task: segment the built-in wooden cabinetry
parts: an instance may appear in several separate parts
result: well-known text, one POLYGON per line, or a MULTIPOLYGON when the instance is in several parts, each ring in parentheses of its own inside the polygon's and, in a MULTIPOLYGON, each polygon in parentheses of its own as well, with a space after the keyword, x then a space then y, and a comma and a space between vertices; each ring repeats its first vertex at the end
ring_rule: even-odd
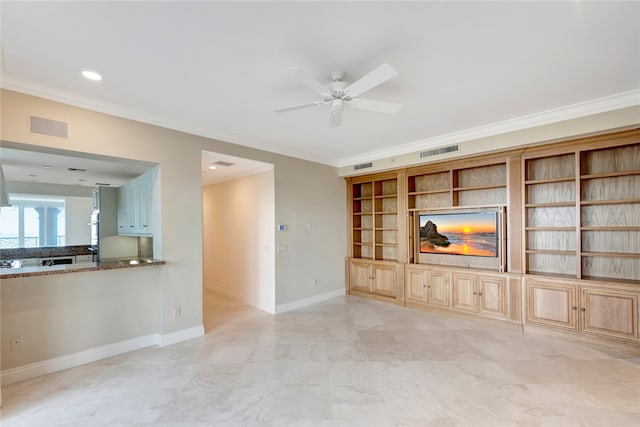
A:
POLYGON ((629 285, 621 285, 597 282, 577 284, 572 281, 558 279, 527 277, 526 282, 526 321, 530 323, 592 335, 608 338, 616 338, 637 341, 640 337, 638 333, 638 303, 640 296, 640 287, 629 285))
POLYGON ((349 291, 368 294, 395 300, 397 302, 403 302, 403 263, 406 258, 406 227, 404 219, 405 188, 404 173, 400 172, 351 179, 349 185, 351 245, 351 261, 349 265, 349 291))
POLYGON ((430 267, 412 265, 408 265, 405 273, 406 281, 406 293, 405 297, 407 305, 421 305, 423 304, 441 308, 450 308, 451 304, 451 272, 445 269, 430 267))
POLYGON ((640 129, 626 131, 487 155, 429 164, 388 172, 348 178, 350 250, 348 263, 347 292, 389 301, 416 308, 445 310, 545 327, 587 335, 640 343, 638 306, 640 298, 640 129), (492 210, 499 213, 502 245, 498 259, 421 253, 419 249, 418 220, 420 214, 473 211, 492 210))
POLYGON ((553 274, 581 279, 610 280, 640 280, 640 142, 630 143, 627 138, 609 140, 596 139, 584 145, 566 146, 525 153, 524 160, 525 246, 526 271, 530 273, 553 274))

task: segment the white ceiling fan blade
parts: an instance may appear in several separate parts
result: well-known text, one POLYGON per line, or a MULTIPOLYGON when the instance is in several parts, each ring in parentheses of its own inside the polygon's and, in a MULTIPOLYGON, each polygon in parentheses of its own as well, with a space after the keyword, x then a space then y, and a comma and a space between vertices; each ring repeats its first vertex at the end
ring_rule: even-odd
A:
POLYGON ((362 98, 357 98, 350 101, 350 105, 355 108, 359 109, 372 111, 384 113, 389 114, 395 114, 401 109, 402 105, 397 103, 382 101, 368 99, 362 98))
POLYGON ((336 127, 340 126, 342 122, 343 102, 341 99, 336 99, 332 101, 330 115, 329 127, 336 127))
POLYGON ((394 68, 387 64, 383 64, 378 67, 344 89, 344 91, 348 96, 353 97, 357 96, 392 78, 398 74, 394 68))
POLYGON ((297 67, 290 67, 285 70, 290 72, 294 77, 312 89, 320 94, 324 95, 328 93, 328 91, 326 87, 317 81, 309 77, 305 74, 303 70, 297 67))
POLYGON ((318 101, 316 102, 310 103, 291 106, 278 109, 274 110, 274 112, 278 113, 308 108, 317 106, 326 103, 323 101, 318 101))

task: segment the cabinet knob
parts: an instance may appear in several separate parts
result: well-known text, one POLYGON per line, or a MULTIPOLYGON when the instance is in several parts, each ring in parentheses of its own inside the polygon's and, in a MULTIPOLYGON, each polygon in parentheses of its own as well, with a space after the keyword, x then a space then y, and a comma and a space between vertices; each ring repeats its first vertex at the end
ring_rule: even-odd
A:
POLYGON ((473 295, 478 295, 477 292, 473 292, 473 295))
POLYGON ((585 312, 586 310, 586 308, 581 308, 580 311, 585 312))
POLYGON ((573 306, 575 307, 572 307, 572 310, 577 310, 577 307, 573 306))
POLYGON ((483 295, 481 291, 480 293, 477 294, 480 296, 482 296, 483 295))

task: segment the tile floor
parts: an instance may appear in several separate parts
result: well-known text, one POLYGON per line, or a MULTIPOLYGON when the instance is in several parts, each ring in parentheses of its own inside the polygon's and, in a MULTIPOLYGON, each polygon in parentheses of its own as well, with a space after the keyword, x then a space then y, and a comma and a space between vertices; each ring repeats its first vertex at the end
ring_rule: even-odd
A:
POLYGON ((242 305, 230 298, 207 291, 205 298, 205 337, 167 347, 145 349, 3 388, 2 426, 144 426, 440 426, 616 426, 640 426, 640 352, 522 331, 513 326, 427 313, 353 297, 340 297, 300 310, 273 316, 242 305))

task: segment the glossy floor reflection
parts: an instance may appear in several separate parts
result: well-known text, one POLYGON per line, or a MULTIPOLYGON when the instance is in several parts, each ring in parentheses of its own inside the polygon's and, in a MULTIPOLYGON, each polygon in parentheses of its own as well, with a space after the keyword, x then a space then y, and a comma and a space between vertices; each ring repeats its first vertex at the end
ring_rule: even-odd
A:
POLYGON ((434 426, 640 426, 640 353, 630 350, 529 333, 523 334, 519 328, 490 322, 427 313, 353 297, 341 297, 300 310, 274 316, 242 305, 228 297, 208 292, 205 298, 205 337, 167 347, 145 349, 3 388, 2 426, 102 425, 207 426, 434 426))

